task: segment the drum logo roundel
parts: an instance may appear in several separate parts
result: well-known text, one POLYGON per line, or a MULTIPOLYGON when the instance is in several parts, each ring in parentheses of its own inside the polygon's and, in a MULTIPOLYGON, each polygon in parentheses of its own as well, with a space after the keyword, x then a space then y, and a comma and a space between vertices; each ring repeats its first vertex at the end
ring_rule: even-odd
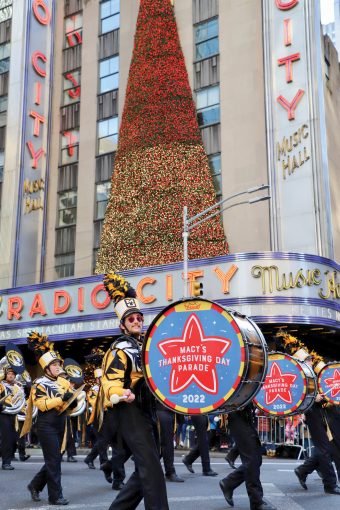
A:
POLYGON ((334 404, 340 404, 340 363, 334 362, 325 366, 320 373, 318 377, 318 384, 319 392, 323 394, 325 399, 334 404))
POLYGON ((245 349, 243 339, 239 329, 232 316, 221 306, 206 300, 187 300, 172 304, 158 315, 148 329, 143 354, 146 379, 153 392, 167 407, 184 414, 192 414, 209 413, 224 405, 236 390, 240 382, 245 360, 245 349))
POLYGON ((290 356, 282 353, 274 353, 268 355, 268 369, 266 377, 262 387, 255 397, 254 402, 260 409, 269 414, 276 415, 283 415, 293 413, 301 404, 307 392, 307 381, 304 373, 298 362, 290 356))

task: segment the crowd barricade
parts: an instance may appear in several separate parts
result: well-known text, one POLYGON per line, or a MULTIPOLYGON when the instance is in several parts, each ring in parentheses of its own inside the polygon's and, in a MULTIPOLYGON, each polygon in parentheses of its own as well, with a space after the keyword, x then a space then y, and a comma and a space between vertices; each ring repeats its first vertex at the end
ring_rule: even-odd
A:
POLYGON ((275 451, 278 446, 288 446, 297 448, 299 450, 297 458, 299 459, 304 455, 310 456, 312 446, 309 431, 303 420, 302 414, 290 417, 257 416, 257 428, 261 444, 270 452, 274 455, 275 451))

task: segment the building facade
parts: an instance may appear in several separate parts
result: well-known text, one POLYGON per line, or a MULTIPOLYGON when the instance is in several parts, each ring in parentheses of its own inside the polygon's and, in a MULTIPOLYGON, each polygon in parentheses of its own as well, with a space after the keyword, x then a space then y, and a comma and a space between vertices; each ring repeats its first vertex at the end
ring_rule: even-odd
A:
MULTIPOLYGON (((223 223, 231 253, 271 252, 273 261, 278 253, 297 252, 321 258, 317 262, 337 273, 340 254, 340 214, 337 194, 340 184, 338 166, 340 143, 338 138, 340 113, 339 74, 335 50, 329 38, 321 34, 318 2, 306 0, 173 0, 179 34, 196 105, 199 125, 211 168, 218 200, 263 184, 268 185, 270 200, 250 204, 242 199, 223 213, 223 223)), ((61 279, 92 280, 118 140, 119 122, 123 107, 139 4, 139 0, 25 0, 25 9, 14 0, 2 0, 0 4, 0 238, 0 289, 9 289, 2 297, 24 286, 31 289, 57 288, 61 279)), ((339 311, 340 290, 334 274, 334 292, 329 296, 334 314, 339 311)), ((17 319, 3 308, 4 328, 17 319)), ((332 316, 327 327, 337 330, 337 315, 332 316)), ((78 313, 82 312, 82 291, 78 291, 78 313)), ((212 291, 208 298, 223 299, 212 291)), ((288 310, 277 315, 289 317, 288 310)), ((256 313, 271 318, 272 313, 256 313)), ((40 308, 36 301, 32 312, 40 308)))

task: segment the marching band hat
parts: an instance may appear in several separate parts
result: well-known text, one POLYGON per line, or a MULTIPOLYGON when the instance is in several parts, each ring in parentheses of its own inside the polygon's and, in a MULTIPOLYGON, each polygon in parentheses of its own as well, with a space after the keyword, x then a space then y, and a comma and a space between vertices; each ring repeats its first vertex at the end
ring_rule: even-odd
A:
POLYGON ((74 383, 78 385, 81 385, 84 381, 84 376, 83 371, 80 365, 74 360, 70 358, 65 358, 63 368, 67 375, 69 380, 74 383))
POLYGON ((28 347, 34 352, 39 363, 41 367, 45 370, 51 363, 55 361, 59 361, 61 365, 64 363, 58 352, 54 351, 53 348, 54 344, 48 341, 47 335, 38 333, 37 331, 31 331, 27 337, 28 347))
POLYGON ((135 313, 143 314, 140 309, 140 304, 137 298, 137 295, 135 290, 122 276, 112 272, 106 275, 103 281, 105 287, 110 297, 114 303, 115 311, 121 323, 127 317, 132 314, 135 313))
POLYGON ((299 361, 303 361, 301 362, 308 360, 313 359, 313 357, 308 351, 303 348, 301 348, 297 350, 292 356, 299 361))
MULTIPOLYGON (((93 376, 94 378, 98 378, 102 377, 102 369, 100 368, 102 364, 103 359, 105 355, 105 352, 101 349, 97 347, 96 347, 91 350, 91 354, 84 356, 85 359, 89 366, 93 371, 93 376)), ((91 376, 91 384, 95 383, 94 382, 91 376)))

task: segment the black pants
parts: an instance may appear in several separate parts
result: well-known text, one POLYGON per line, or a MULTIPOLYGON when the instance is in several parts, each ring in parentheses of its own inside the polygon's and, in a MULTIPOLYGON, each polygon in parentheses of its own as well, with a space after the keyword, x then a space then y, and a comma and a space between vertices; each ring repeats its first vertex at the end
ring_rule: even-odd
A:
POLYGON ((2 465, 10 465, 11 463, 12 457, 15 450, 16 444, 15 415, 0 413, 0 426, 2 442, 1 452, 2 458, 2 465))
POLYGON ((102 431, 98 431, 97 427, 93 425, 92 430, 92 434, 94 438, 94 443, 90 452, 87 456, 85 460, 89 462, 93 462, 99 454, 100 465, 108 461, 107 451, 108 443, 107 439, 104 435, 102 431))
POLYGON ((235 446, 234 446, 228 451, 227 456, 230 461, 234 463, 237 458, 239 455, 239 451, 237 447, 235 446))
POLYGON ((240 455, 242 463, 237 469, 232 471, 223 481, 231 490, 235 490, 240 485, 245 482, 246 487, 250 503, 251 510, 255 510, 263 501, 263 490, 260 478, 260 467, 262 463, 262 459, 261 444, 255 427, 248 421, 246 416, 242 411, 230 413, 228 417, 230 431, 240 455))
MULTIPOLYGON (((317 447, 313 447, 312 450, 311 456, 304 461, 304 463, 297 468, 298 472, 304 477, 309 475, 315 470, 320 470, 320 466, 321 454, 317 447)), ((339 451, 337 447, 332 440, 330 443, 332 458, 336 466, 337 471, 339 480, 340 480, 340 455, 339 451)))
POLYGON ((160 438, 161 454, 163 458, 164 468, 166 477, 175 473, 174 460, 174 446, 173 442, 174 432, 174 419, 175 417, 173 412, 167 409, 162 406, 162 408, 157 407, 157 416, 159 421, 160 429, 160 438))
MULTIPOLYGON (((324 486, 325 489, 333 489, 337 483, 335 472, 331 460, 331 447, 329 439, 328 439, 326 427, 323 418, 323 412, 321 406, 318 404, 314 404, 311 409, 305 413, 305 420, 309 430, 313 443, 317 450, 316 454, 318 455, 318 468, 321 473, 324 486)), ((304 474, 304 464, 298 468, 300 473, 304 474)))
POLYGON ((38 412, 37 427, 37 433, 42 450, 45 462, 41 469, 30 482, 30 486, 41 492, 47 483, 49 501, 55 501, 62 497, 61 474, 61 449, 65 426, 65 417, 52 410, 45 413, 38 412), (45 417, 44 414, 52 413, 45 417))
POLYGON ((66 447, 67 457, 75 456, 78 454, 77 453, 75 445, 75 438, 73 428, 73 424, 69 416, 65 419, 67 420, 67 434, 66 447))
POLYGON ((209 448, 208 431, 207 433, 208 420, 207 416, 201 415, 191 415, 191 422, 195 428, 197 439, 197 444, 192 448, 186 456, 186 461, 191 464, 201 455, 202 472, 207 472, 211 469, 210 462, 209 448))
POLYGON ((109 510, 134 510, 144 497, 145 510, 168 510, 168 506, 166 488, 165 482, 154 435, 152 422, 135 403, 128 404, 122 402, 107 411, 107 419, 106 430, 110 437, 115 437, 118 432, 120 433, 134 457, 136 469, 126 484, 121 490, 116 498, 111 505, 109 510))

